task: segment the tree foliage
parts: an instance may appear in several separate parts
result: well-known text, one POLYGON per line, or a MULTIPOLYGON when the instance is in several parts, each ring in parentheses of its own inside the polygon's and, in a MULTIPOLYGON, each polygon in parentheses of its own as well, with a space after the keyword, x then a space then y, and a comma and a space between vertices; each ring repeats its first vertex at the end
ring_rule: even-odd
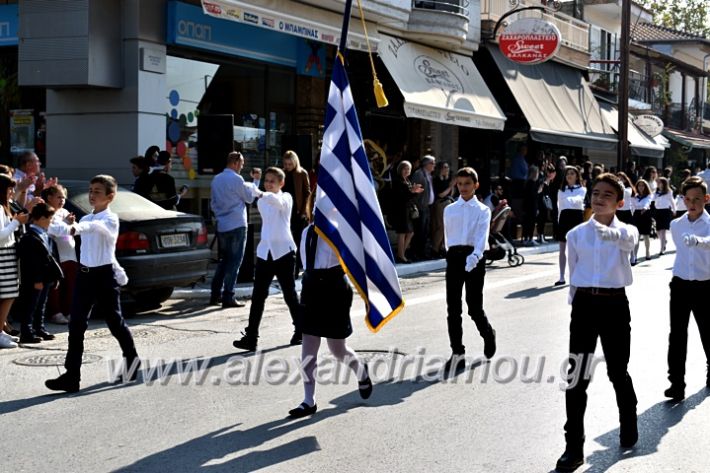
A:
POLYGON ((710 37, 710 3, 706 0, 643 0, 641 3, 654 14, 654 23, 660 25, 688 33, 710 37))

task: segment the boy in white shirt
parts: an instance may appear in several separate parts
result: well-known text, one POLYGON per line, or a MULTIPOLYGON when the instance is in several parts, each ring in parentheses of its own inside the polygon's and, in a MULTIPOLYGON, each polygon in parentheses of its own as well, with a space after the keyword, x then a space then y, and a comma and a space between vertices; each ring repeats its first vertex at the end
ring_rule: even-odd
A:
POLYGON ((483 254, 487 246, 491 216, 491 210, 476 199, 475 192, 479 185, 477 172, 472 167, 464 167, 456 173, 456 183, 460 196, 458 200, 444 209, 444 225, 446 252, 446 294, 448 331, 452 355, 445 366, 446 372, 459 371, 465 367, 465 348, 463 344, 462 309, 462 288, 466 285, 466 302, 469 313, 484 341, 484 354, 489 360, 496 352, 496 333, 489 323, 483 308, 483 289, 485 274, 485 259, 483 254))
MULTIPOLYGON (((671 222, 671 234, 676 247, 676 256, 672 272, 673 277, 670 283, 670 330, 668 354, 668 378, 672 385, 665 391, 664 395, 678 402, 685 398, 685 364, 687 353, 687 331, 691 310, 695 318, 708 364, 710 368, 710 309, 707 302, 707 294, 710 290, 710 214, 703 208, 710 200, 707 190, 707 185, 700 177, 691 177, 682 184, 681 189, 687 213, 671 222)), ((706 386, 710 389, 710 373, 707 373, 706 386)))
POLYGON ((572 306, 570 329, 570 364, 566 394, 567 421, 565 425, 566 450, 557 463, 557 471, 566 472, 573 471, 584 463, 583 449, 584 437, 584 417, 587 401, 586 391, 590 381, 594 352, 600 338, 606 362, 608 375, 615 389, 620 421, 620 443, 623 448, 631 448, 638 440, 636 409, 637 401, 631 378, 627 370, 630 352, 630 311, 624 288, 632 283, 630 257, 638 240, 638 232, 635 227, 623 223, 615 217, 616 209, 623 207, 624 185, 614 174, 606 173, 598 176, 592 188, 591 201, 593 216, 590 220, 570 230, 567 236, 568 261, 570 276, 570 302, 572 306))
POLYGON ((295 283, 296 245, 290 230, 290 221, 293 204, 292 195, 282 192, 286 175, 280 168, 270 167, 265 171, 263 181, 266 192, 257 191, 258 200, 257 205, 262 218, 261 240, 257 247, 257 259, 248 325, 241 339, 233 341, 234 347, 249 351, 256 351, 259 329, 270 285, 275 275, 278 281, 285 301, 289 309, 294 327, 294 333, 290 341, 290 345, 300 345, 302 340, 301 332, 298 326, 298 318, 300 307, 295 287, 295 283))
POLYGON ((79 223, 74 224, 71 233, 82 236, 80 267, 76 283, 76 290, 69 325, 69 343, 65 363, 66 372, 57 378, 44 381, 47 388, 58 391, 75 392, 79 390, 80 372, 84 347, 84 336, 88 326, 88 320, 91 312, 101 313, 111 333, 118 341, 122 350, 127 375, 127 379, 122 377, 121 381, 135 381, 140 363, 132 335, 122 316, 120 301, 120 283, 126 284, 114 271, 115 263, 115 249, 119 231, 119 217, 108 208, 117 193, 117 184, 114 178, 108 175, 98 175, 91 179, 88 197, 94 212, 83 217, 79 223))

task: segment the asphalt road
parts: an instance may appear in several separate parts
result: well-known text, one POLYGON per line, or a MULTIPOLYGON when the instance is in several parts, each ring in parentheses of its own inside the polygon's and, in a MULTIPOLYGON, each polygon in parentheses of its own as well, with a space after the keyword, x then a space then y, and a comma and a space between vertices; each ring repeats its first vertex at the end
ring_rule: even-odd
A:
MULTIPOLYGON (((173 300, 159 311, 129 319, 148 380, 123 387, 108 384, 108 361, 119 356, 118 346, 100 321, 93 323, 87 339, 87 353, 93 360, 84 367, 81 393, 70 395, 53 395, 43 387, 44 379, 56 376, 66 345, 66 334, 37 347, 0 351, 0 414, 4 455, 0 472, 186 471, 357 472, 549 472, 563 449, 564 398, 560 373, 567 354, 569 310, 566 288, 550 287, 557 277, 557 254, 529 256, 525 265, 515 269, 497 263, 486 275, 485 306, 498 335, 498 355, 490 362, 481 362, 482 342, 470 320, 463 320, 470 369, 453 379, 440 376, 439 367, 449 353, 445 316, 443 271, 402 279, 407 308, 376 335, 369 332, 362 321, 362 303, 353 312, 355 332, 348 343, 374 364, 375 389, 369 401, 360 400, 354 379, 332 382, 336 367, 323 345, 320 356, 324 363, 316 393, 319 410, 312 418, 291 421, 285 415, 303 399, 295 361, 301 349, 287 345, 291 334, 290 318, 279 295, 270 297, 262 327, 261 354, 241 357, 230 343, 244 327, 249 308, 225 310, 204 307, 204 300, 173 300), (188 376, 187 369, 205 368, 188 376)), ((639 264, 634 270, 635 282, 628 292, 632 311, 632 348, 630 370, 639 399, 640 440, 635 449, 623 453, 618 446, 618 426, 614 394, 602 363, 591 385, 587 417, 586 465, 577 471, 600 472, 710 472, 710 437, 706 421, 710 416, 710 391, 704 388, 705 362, 695 324, 691 322, 686 401, 676 405, 664 401, 668 323, 668 285, 673 254, 639 264)))

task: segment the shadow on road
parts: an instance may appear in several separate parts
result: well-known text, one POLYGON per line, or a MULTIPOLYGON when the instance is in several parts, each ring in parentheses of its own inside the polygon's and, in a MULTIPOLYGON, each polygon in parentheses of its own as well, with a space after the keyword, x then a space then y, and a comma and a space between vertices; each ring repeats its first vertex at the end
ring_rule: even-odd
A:
POLYGON ((534 298, 541 295, 552 292, 560 291, 564 290, 568 292, 569 288, 567 285, 563 286, 551 286, 541 287, 529 288, 507 294, 505 297, 507 299, 527 299, 534 298))
POLYGON ((590 466, 585 472, 590 473, 601 473, 607 471, 618 462, 630 458, 649 455, 657 452, 661 441, 671 428, 681 422, 685 415, 700 405, 709 395, 710 395, 710 391, 704 388, 679 403, 668 401, 663 401, 656 404, 638 416, 639 434, 639 442, 632 450, 624 450, 619 447, 619 429, 614 429, 594 439, 607 449, 596 451, 585 460, 590 466))
MULTIPOLYGON (((370 408, 400 404, 412 395, 437 383, 412 380, 405 381, 389 381, 376 384, 371 398, 366 401, 361 399, 357 390, 330 401, 335 406, 319 411, 313 416, 296 420, 285 418, 278 419, 246 429, 240 429, 241 423, 201 436, 144 458, 116 471, 122 472, 153 471, 190 471, 205 470, 217 472, 252 471, 275 465, 319 451, 321 448, 315 436, 304 436, 296 440, 267 449, 254 451, 237 457, 238 452, 259 447, 278 438, 341 415, 358 408, 370 408)), ((346 429, 342 425, 333 427, 332 432, 347 435, 346 429)), ((468 370, 474 370, 481 364, 476 362, 468 370)), ((239 407, 244 408, 248 407, 235 405, 235 412, 239 412, 239 407)), ((433 379, 437 372, 433 372, 428 374, 433 379)))

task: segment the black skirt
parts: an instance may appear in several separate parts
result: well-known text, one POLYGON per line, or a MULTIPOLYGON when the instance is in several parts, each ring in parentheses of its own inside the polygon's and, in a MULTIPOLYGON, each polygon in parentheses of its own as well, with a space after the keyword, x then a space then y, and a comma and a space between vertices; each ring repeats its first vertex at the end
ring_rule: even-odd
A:
POLYGON ((673 218, 673 214, 671 209, 656 209, 654 217, 656 222, 656 230, 670 230, 670 223, 673 218))
POLYGON ((616 213, 616 217, 622 222, 626 224, 633 224, 633 216, 631 211, 629 210, 617 210, 616 213))
POLYGON ((640 235, 650 235, 652 226, 652 212, 649 210, 642 212, 638 211, 634 212, 633 217, 633 225, 636 226, 640 235))
POLYGON ((327 269, 306 270, 303 274, 301 298, 302 310, 301 330, 303 334, 334 339, 345 339, 353 333, 350 317, 350 309, 352 304, 353 292, 341 267, 340 266, 327 269))
POLYGON ((583 210, 571 209, 564 209, 560 214, 558 228, 557 240, 561 242, 566 242, 566 236, 569 231, 584 221, 584 214, 583 210))

